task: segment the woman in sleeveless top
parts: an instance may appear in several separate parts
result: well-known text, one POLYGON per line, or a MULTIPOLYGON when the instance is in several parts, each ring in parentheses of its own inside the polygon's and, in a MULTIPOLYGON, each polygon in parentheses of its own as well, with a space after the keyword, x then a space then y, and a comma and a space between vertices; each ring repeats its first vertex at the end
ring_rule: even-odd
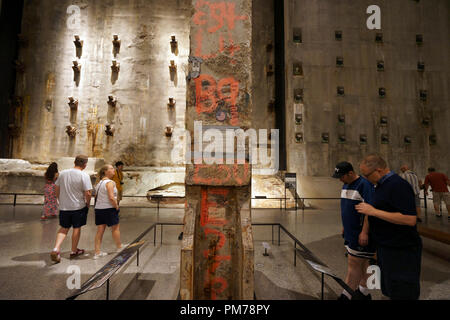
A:
POLYGON ((46 220, 49 218, 53 218, 57 216, 58 208, 58 201, 56 193, 56 187, 55 182, 58 177, 58 167, 56 163, 52 163, 48 168, 45 174, 46 183, 44 189, 44 205, 43 212, 41 216, 41 220, 46 220))
POLYGON ((106 226, 111 227, 113 239, 116 245, 118 250, 123 248, 120 238, 119 215, 119 206, 117 200, 117 189, 114 181, 111 180, 115 173, 114 168, 110 165, 105 165, 99 172, 98 176, 99 181, 95 188, 95 220, 97 227, 97 233, 95 239, 95 252, 94 259, 96 259, 107 255, 107 253, 101 251, 101 245, 106 226))

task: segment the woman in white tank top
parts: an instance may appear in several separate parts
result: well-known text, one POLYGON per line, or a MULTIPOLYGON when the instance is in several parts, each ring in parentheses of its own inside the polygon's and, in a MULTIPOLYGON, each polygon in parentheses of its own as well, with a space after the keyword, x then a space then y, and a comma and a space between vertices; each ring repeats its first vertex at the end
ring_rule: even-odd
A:
POLYGON ((96 194, 96 198, 95 209, 107 209, 114 208, 118 209, 117 198, 117 189, 114 181, 110 180, 109 178, 105 177, 97 184, 95 188, 96 194), (112 187, 112 196, 108 195, 112 187))
POLYGON ((100 251, 103 235, 107 226, 111 228, 113 238, 118 250, 123 248, 120 238, 119 215, 119 206, 117 200, 117 189, 114 181, 111 180, 115 172, 113 166, 109 165, 105 165, 101 169, 98 174, 99 181, 95 188, 95 219, 97 227, 97 233, 95 239, 95 252, 94 259, 96 259, 107 255, 107 253, 100 251))

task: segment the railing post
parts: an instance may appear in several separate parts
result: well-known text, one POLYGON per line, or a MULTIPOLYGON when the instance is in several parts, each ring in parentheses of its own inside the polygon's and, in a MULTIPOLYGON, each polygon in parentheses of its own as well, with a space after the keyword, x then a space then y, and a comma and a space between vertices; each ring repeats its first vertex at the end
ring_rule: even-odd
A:
POLYGON ((110 280, 108 277, 107 281, 106 294, 106 300, 109 300, 109 296, 110 284, 110 280))
POLYGON ((321 288, 321 300, 324 300, 324 273, 322 273, 321 288))
POLYGON ((280 246, 280 240, 281 226, 279 225, 278 240, 278 246, 280 246))
POLYGON ((160 234, 161 240, 161 246, 163 242, 163 224, 159 225, 161 226, 160 233, 161 231, 161 236, 160 234))
POLYGON ((139 255, 140 251, 141 250, 137 249, 137 266, 139 266, 139 255))
POLYGON ((297 243, 295 241, 294 252, 294 266, 296 266, 296 247, 297 243))
POLYGON ((15 208, 16 204, 17 194, 14 194, 14 203, 13 205, 15 208))
POLYGON ((272 227, 272 244, 274 244, 274 225, 270 226, 272 227))
POLYGON ((156 246, 156 233, 157 225, 155 225, 154 228, 154 246, 156 246))

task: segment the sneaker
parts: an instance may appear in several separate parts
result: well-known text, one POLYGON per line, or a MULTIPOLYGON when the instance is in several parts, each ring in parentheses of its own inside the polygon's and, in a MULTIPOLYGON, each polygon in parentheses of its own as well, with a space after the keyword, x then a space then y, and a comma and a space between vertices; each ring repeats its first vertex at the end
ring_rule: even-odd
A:
POLYGON ((74 253, 73 251, 70 255, 70 259, 72 259, 76 257, 85 253, 85 250, 83 249, 76 249, 78 250, 74 253))
POLYGON ((355 292, 355 298, 352 300, 372 300, 371 294, 365 295, 359 290, 359 287, 355 292))
POLYGON ((101 252, 98 254, 94 254, 94 255, 93 259, 95 260, 103 257, 109 254, 105 252, 101 252))
POLYGON ((52 251, 50 255, 51 256, 51 260, 55 262, 56 263, 60 263, 61 259, 60 252, 52 251))
POLYGON ((441 218, 442 216, 442 214, 437 214, 436 216, 437 218, 441 218))

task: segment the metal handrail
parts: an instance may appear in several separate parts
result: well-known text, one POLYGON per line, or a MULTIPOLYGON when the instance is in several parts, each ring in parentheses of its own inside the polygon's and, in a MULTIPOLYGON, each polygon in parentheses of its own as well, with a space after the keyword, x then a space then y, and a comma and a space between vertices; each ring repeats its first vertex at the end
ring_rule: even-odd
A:
POLYGON ((281 211, 283 207, 282 206, 282 201, 287 199, 285 198, 271 198, 263 197, 265 198, 261 197, 254 197, 256 198, 251 198, 251 200, 279 200, 280 202, 280 209, 281 211))
MULTIPOLYGON (((300 201, 307 200, 341 200, 341 198, 317 198, 301 197, 297 197, 292 200, 296 200, 296 209, 295 207, 296 211, 298 208, 297 204, 298 204, 297 200, 302 200, 300 201)), ((427 201, 425 200, 433 200, 433 198, 426 197, 424 194, 424 197, 419 199, 424 201, 424 208, 427 209, 427 201)), ((305 205, 304 202, 301 208, 304 214, 305 206, 305 205)), ((287 200, 291 200, 289 199, 287 198, 287 200)), ((285 208, 286 210, 286 207, 285 208)))
MULTIPOLYGON (((296 266, 297 250, 297 244, 302 248, 306 255, 316 262, 327 268, 329 267, 319 259, 291 233, 280 223, 253 223, 252 226, 272 226, 272 244, 273 242, 273 226, 278 226, 279 230, 278 235, 278 246, 280 246, 280 230, 286 233, 286 235, 294 241, 294 266, 296 266)), ((343 280, 336 276, 330 274, 326 274, 332 278, 353 297, 355 295, 355 291, 350 288, 343 280)), ((321 280, 321 299, 324 300, 324 277, 325 273, 321 272, 322 277, 321 280)), ((318 271, 311 267, 309 263, 307 263, 305 258, 302 254, 301 256, 311 271, 318 271)))
POLYGON ((163 226, 166 225, 172 226, 176 225, 179 226, 184 224, 178 223, 172 223, 168 222, 164 223, 159 222, 153 224, 147 229, 143 232, 128 246, 120 253, 119 253, 107 263, 84 283, 81 287, 76 293, 70 296, 65 300, 74 300, 79 296, 93 290, 102 287, 106 283, 107 287, 106 292, 106 300, 109 300, 109 296, 110 280, 126 263, 136 255, 137 262, 137 266, 139 266, 139 261, 140 247, 136 250, 135 254, 127 255, 124 258, 122 255, 123 252, 137 244, 152 230, 154 230, 154 245, 156 245, 156 228, 158 225, 161 226, 161 245, 163 238, 162 236, 163 232, 163 226), (106 276, 101 276, 106 269, 111 268, 111 271, 107 272, 106 276))
MULTIPOLYGON (((117 261, 121 254, 120 252, 84 283, 80 289, 74 294, 65 299, 68 300, 74 300, 79 296, 93 290, 101 287, 106 283, 107 287, 106 292, 106 300, 109 300, 109 294, 110 280, 135 254, 129 255, 119 261, 117 261), (111 267, 113 267, 107 274, 106 276, 100 277, 101 273, 111 267), (95 284, 95 288, 90 288, 94 286, 95 284)), ((279 229, 278 236, 278 245, 281 246, 281 229, 290 238, 294 241, 294 266, 296 266, 297 252, 297 244, 306 254, 306 255, 316 262, 326 267, 328 266, 319 259, 298 239, 281 224, 279 223, 252 223, 252 226, 272 226, 272 244, 273 242, 273 227, 277 225, 279 229)), ((156 226, 161 226, 160 232, 161 236, 160 240, 162 245, 163 239, 163 226, 182 226, 182 223, 172 223, 168 222, 164 223, 159 222, 153 224, 134 240, 124 251, 128 248, 140 242, 150 231, 154 230, 154 247, 156 244, 156 226)), ((356 293, 340 278, 327 274, 329 276, 335 280, 338 284, 353 296, 356 293)), ((321 298, 324 299, 324 273, 321 272, 322 276, 321 283, 321 298)), ((139 248, 136 252, 137 264, 139 267, 139 256, 140 252, 139 248)), ((312 271, 316 271, 307 263, 305 263, 312 271)), ((300 255, 303 259, 306 262, 305 256, 300 255)))
MULTIPOLYGON (((310 259, 316 262, 325 267, 329 267, 318 258, 298 239, 281 224, 279 223, 252 223, 252 226, 272 226, 272 244, 273 242, 273 226, 279 226, 278 239, 278 245, 281 246, 281 234, 280 230, 286 233, 286 235, 294 241, 294 266, 296 266, 297 254, 297 244, 310 259)), ((351 295, 354 296, 355 292, 339 277, 328 274, 326 274, 332 278, 343 288, 351 295)), ((163 225, 184 225, 177 223, 157 223, 161 225, 161 245, 163 241, 163 225)), ((322 277, 321 282, 321 299, 324 300, 324 277, 325 273, 321 272, 322 277)), ((303 259, 310 270, 315 271, 306 261, 305 257, 302 255, 300 255, 303 259)), ((154 229, 155 233, 154 238, 154 245, 156 242, 156 229, 154 229)))
MULTIPOLYGON (((182 199, 186 196, 161 196, 163 197, 155 196, 150 196, 146 195, 142 196, 138 195, 123 195, 122 198, 150 198, 150 200, 171 199, 182 199)), ((10 195, 15 197, 19 195, 24 196, 44 196, 44 193, 30 193, 8 192, 0 192, 0 195, 10 195)), ((339 200, 342 198, 322 198, 302 197, 291 198, 294 200, 339 200)), ((290 198, 283 198, 279 197, 269 198, 255 197, 250 200, 291 200, 290 198)), ((426 200, 431 200, 434 198, 427 197, 426 200)), ((420 200, 425 200, 425 196, 424 198, 420 198, 420 200)))
MULTIPOLYGON (((159 205, 161 201, 161 199, 182 199, 186 197, 182 196, 164 196, 160 197, 150 196, 130 195, 124 195, 121 197, 126 198, 147 198, 149 201, 156 200, 159 208, 159 205)), ((13 206, 17 206, 17 196, 44 196, 44 194, 42 193, 12 193, 6 192, 4 193, 0 192, 0 195, 14 196, 13 206)))
MULTIPOLYGON (((29 193, 11 192, 0 192, 0 195, 16 195, 35 196, 43 196, 46 194, 40 193, 29 193)), ((160 197, 144 195, 143 196, 139 195, 123 195, 123 197, 128 197, 133 198, 137 197, 138 198, 152 198, 157 199, 160 197)), ((183 196, 163 196, 160 198, 186 198, 183 196)))
MULTIPOLYGON (((106 282, 107 284, 106 299, 109 300, 109 294, 110 278, 124 265, 135 255, 133 254, 123 258, 119 262, 117 258, 123 253, 119 253, 107 263, 98 271, 84 283, 78 291, 65 299, 68 300, 74 300, 79 296, 88 292, 94 289, 93 286, 96 285, 95 289, 102 287, 106 282), (98 279, 102 273, 110 267, 114 267, 108 273, 106 277, 98 279)), ((155 223, 146 230, 133 241, 127 248, 131 247, 135 244, 139 242, 145 235, 155 228, 157 224, 155 223)), ((136 255, 140 254, 137 250, 136 255)))

